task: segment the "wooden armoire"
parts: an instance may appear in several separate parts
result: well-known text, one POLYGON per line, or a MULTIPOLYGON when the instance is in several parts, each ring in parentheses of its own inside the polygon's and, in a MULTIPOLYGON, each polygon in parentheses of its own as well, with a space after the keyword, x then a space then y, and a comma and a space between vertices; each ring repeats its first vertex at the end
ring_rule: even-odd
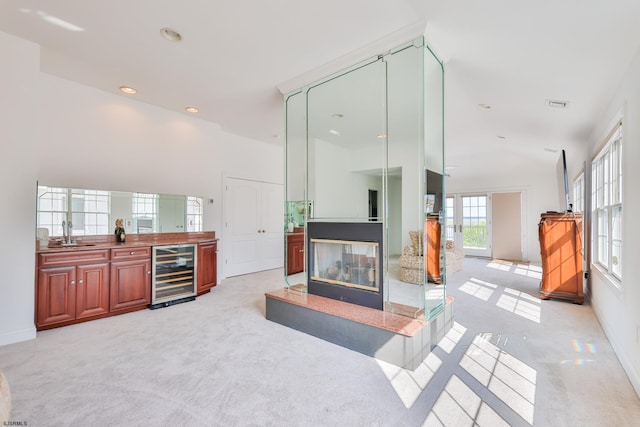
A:
POLYGON ((583 290, 582 245, 582 216, 578 213, 565 212, 567 213, 542 213, 539 224, 539 238, 542 262, 542 278, 539 292, 541 299, 557 298, 569 300, 580 305, 584 302, 583 290))

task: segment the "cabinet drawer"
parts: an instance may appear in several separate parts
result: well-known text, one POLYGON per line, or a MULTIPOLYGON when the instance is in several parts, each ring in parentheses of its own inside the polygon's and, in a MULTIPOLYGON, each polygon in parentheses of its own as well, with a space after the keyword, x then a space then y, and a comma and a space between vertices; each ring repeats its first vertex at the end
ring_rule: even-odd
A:
POLYGON ((43 267, 67 265, 74 265, 90 263, 109 262, 110 257, 108 248, 103 250, 77 250, 66 252, 62 252, 40 253, 38 256, 38 266, 43 267))
POLYGON ((148 258, 151 256, 151 247, 132 247, 130 248, 121 248, 111 249, 111 260, 114 261, 135 259, 148 258))
POLYGON ((304 237, 305 237, 304 233, 295 233, 293 234, 289 234, 287 235, 287 239, 289 243, 304 243, 304 237))

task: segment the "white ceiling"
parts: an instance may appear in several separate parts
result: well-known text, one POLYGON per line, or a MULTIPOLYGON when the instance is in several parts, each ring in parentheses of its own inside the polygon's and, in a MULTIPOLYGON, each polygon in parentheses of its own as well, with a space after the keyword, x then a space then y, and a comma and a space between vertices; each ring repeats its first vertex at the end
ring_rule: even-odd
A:
POLYGON ((229 132, 272 143, 283 144, 283 97, 278 88, 330 68, 371 43, 408 34, 420 30, 445 62, 447 163, 460 167, 453 174, 482 173, 471 166, 479 157, 494 158, 496 152, 511 153, 513 157, 547 159, 555 164, 558 155, 543 148, 574 150, 592 130, 640 46, 640 0, 540 0, 528 2, 508 0, 370 0, 366 2, 343 0, 190 0, 171 2, 160 0, 116 0, 78 3, 72 0, 4 0, 0 2, 0 30, 42 45, 41 71, 117 94, 119 85, 136 87, 138 100, 187 114, 183 108, 192 105, 199 107, 198 117, 216 123, 229 132), (166 41, 159 35, 162 27, 174 28, 184 36, 180 43, 166 41), (569 107, 563 110, 546 107, 546 99, 569 101, 569 107), (490 104, 492 109, 481 109, 477 104, 490 104))

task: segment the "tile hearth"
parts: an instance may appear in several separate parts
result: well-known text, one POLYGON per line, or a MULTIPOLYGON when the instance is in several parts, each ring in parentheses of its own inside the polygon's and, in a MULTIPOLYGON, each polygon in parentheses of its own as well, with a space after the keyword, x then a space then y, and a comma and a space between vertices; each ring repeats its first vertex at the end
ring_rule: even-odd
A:
POLYGON ((266 315, 267 319, 381 360, 412 370, 418 367, 431 350, 453 325, 453 299, 448 297, 445 310, 430 321, 418 319, 306 293, 303 286, 296 286, 289 289, 283 288, 265 293, 266 301, 266 315))

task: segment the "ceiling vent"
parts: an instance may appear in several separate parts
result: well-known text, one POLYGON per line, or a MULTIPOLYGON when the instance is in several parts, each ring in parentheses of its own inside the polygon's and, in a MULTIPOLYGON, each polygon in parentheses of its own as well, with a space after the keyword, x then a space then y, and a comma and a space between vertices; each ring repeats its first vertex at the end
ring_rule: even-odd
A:
POLYGON ((546 101, 548 107, 557 108, 567 108, 569 104, 569 102, 568 101, 550 100, 546 100, 546 101))

